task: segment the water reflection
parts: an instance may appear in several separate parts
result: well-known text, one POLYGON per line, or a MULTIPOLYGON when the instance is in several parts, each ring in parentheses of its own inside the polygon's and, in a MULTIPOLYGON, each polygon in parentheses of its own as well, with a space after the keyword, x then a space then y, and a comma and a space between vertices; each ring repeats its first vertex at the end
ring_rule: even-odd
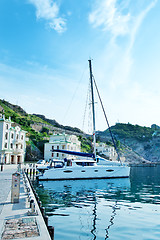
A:
POLYGON ((93 227, 91 230, 92 235, 93 233, 93 239, 95 240, 96 238, 96 233, 95 235, 96 227, 96 223, 97 217, 96 210, 97 210, 96 206, 97 202, 96 204, 96 197, 95 200, 93 211, 93 218, 94 216, 93 221, 92 227, 93 227))
MULTIPOLYGON (((156 227, 159 227, 155 223, 155 217, 158 219, 157 215, 160 209, 158 203, 160 203, 160 178, 159 173, 160 167, 142 168, 138 167, 131 169, 131 178, 129 179, 77 180, 75 181, 68 180, 64 181, 46 181, 37 183, 36 187, 48 215, 50 224, 55 226, 56 232, 56 240, 65 239, 67 240, 86 239, 92 240, 109 239, 112 235, 113 239, 136 239, 136 234, 142 234, 140 230, 136 232, 132 230, 135 223, 142 227, 144 232, 146 226, 154 230, 153 221, 156 227), (147 226, 143 225, 147 220, 147 226), (63 232, 60 230, 63 224, 63 232), (154 204, 157 208, 152 208, 154 204)), ((152 237, 156 233, 152 233, 151 239, 160 239, 160 235, 156 238, 152 237)))
POLYGON ((116 179, 110 180, 106 179, 100 180, 96 179, 98 180, 75 180, 57 181, 51 182, 53 181, 38 182, 40 183, 36 186, 38 187, 38 191, 43 193, 43 195, 47 194, 47 196, 49 195, 51 203, 49 205, 51 209, 62 207, 71 207, 73 206, 79 208, 85 207, 95 202, 95 198, 102 198, 111 199, 124 198, 121 196, 126 196, 126 192, 128 192, 130 188, 130 180, 128 179, 116 179))
POLYGON ((109 238, 109 231, 110 227, 114 224, 114 219, 116 215, 117 202, 116 200, 115 205, 113 205, 112 209, 113 209, 110 220, 110 223, 106 229, 106 235, 105 240, 109 238))
POLYGON ((130 179, 105 179, 101 180, 93 180, 59 181, 51 181, 39 182, 39 185, 36 186, 44 206, 46 207, 46 211, 48 215, 54 217, 60 216, 62 217, 74 215, 73 210, 76 211, 75 209, 82 209, 81 214, 81 218, 83 218, 81 222, 81 228, 86 229, 85 223, 82 221, 86 221, 90 232, 93 240, 97 239, 97 225, 99 224, 99 220, 98 215, 102 207, 106 208, 111 208, 111 211, 108 211, 107 216, 107 222, 105 214, 103 217, 104 219, 104 235, 103 239, 107 239, 109 235, 109 230, 114 223, 114 219, 116 215, 116 210, 119 209, 118 204, 118 199, 122 194, 127 195, 124 193, 130 190, 130 179), (85 214, 85 220, 83 217, 85 214), (89 224, 88 222, 92 220, 89 224))

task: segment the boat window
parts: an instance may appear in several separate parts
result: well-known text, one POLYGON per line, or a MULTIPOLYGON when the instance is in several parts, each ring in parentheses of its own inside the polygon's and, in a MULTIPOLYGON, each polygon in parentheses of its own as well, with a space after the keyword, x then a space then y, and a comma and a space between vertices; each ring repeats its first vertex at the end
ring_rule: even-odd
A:
POLYGON ((61 168, 65 165, 64 164, 63 162, 54 162, 54 168, 61 168))
POLYGON ((83 165, 82 162, 76 162, 77 165, 82 166, 83 165))
POLYGON ((84 170, 80 171, 83 172, 87 172, 84 170))
POLYGON ((94 166, 94 163, 92 162, 86 162, 86 166, 94 166))
POLYGON ((64 166, 60 164, 55 164, 54 168, 62 168, 64 166))
POLYGON ((109 172, 115 171, 111 169, 107 169, 106 171, 109 172))
POLYGON ((94 163, 90 162, 76 162, 77 165, 82 166, 94 166, 94 163))
POLYGON ((69 170, 65 170, 62 172, 66 173, 70 173, 74 171, 69 170))
POLYGON ((98 170, 94 170, 94 172, 98 172, 98 170))
POLYGON ((94 163, 90 163, 89 167, 90 166, 94 166, 94 163))

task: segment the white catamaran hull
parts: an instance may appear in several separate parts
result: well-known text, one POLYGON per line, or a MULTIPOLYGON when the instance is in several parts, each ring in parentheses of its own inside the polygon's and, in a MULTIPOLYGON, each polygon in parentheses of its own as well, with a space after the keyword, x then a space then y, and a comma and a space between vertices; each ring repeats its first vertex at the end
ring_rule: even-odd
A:
POLYGON ((48 170, 47 170, 43 173, 41 173, 36 177, 40 180, 65 180, 84 179, 92 179, 111 178, 125 178, 129 177, 130 171, 130 167, 126 166, 107 166, 97 165, 96 167, 94 166, 86 167, 88 166, 78 166, 73 169, 72 165, 71 167, 57 168, 52 168, 48 170))

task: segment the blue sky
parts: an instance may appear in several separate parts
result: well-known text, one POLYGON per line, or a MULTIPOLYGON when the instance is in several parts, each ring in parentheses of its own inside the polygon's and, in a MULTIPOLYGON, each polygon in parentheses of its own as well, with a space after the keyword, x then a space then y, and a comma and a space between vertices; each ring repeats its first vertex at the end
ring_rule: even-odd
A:
MULTIPOLYGON (((160 24, 160 2, 157 0, 89 0, 87 1, 67 0, 0 0, 0 98, 21 106, 29 113, 39 113, 44 115, 49 118, 55 119, 61 124, 82 128, 87 94, 89 74, 88 65, 88 59, 93 58, 93 73, 100 91, 110 124, 112 125, 118 122, 137 124, 144 126, 149 126, 154 123, 160 125, 160 113, 159 109, 160 97, 160 32, 159 28, 160 24)), ((103 130, 107 128, 100 109, 99 102, 96 105, 96 114, 97 130, 103 130)), ((88 120, 86 120, 86 126, 83 130, 88 131, 88 120)))

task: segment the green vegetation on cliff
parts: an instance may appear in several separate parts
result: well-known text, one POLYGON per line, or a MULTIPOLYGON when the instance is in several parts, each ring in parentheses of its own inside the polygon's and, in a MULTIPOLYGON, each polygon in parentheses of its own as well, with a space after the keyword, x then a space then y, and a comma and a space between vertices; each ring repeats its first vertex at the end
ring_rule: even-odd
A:
MULTIPOLYGON (((152 139, 152 135, 154 131, 153 128, 138 126, 140 125, 133 125, 129 123, 127 124, 121 123, 117 123, 116 125, 111 127, 111 130, 114 136, 119 139, 135 139, 140 141, 144 141, 152 139)), ((109 131, 108 129, 101 134, 103 135, 109 135, 109 131)))
POLYGON ((20 125, 23 130, 27 131, 27 137, 29 137, 29 142, 27 142, 27 146, 30 146, 30 148, 34 148, 33 146, 37 147, 43 154, 43 145, 45 141, 46 143, 46 138, 50 136, 45 132, 47 131, 38 132, 33 129, 31 125, 35 123, 48 124, 47 122, 36 116, 31 114, 27 114, 22 108, 16 105, 11 104, 4 100, 0 100, 0 105, 4 110, 4 114, 6 119, 10 118, 11 116, 11 120, 19 125, 20 125))
MULTIPOLYGON (((43 156, 44 147, 44 143, 48 141, 51 133, 49 128, 45 126, 45 125, 53 127, 58 127, 61 129, 68 130, 74 133, 75 132, 79 133, 79 134, 83 133, 82 131, 77 128, 73 128, 68 126, 63 126, 59 124, 54 120, 49 119, 45 118, 45 116, 38 114, 40 115, 32 114, 27 114, 20 106, 16 105, 14 105, 4 100, 0 100, 0 105, 3 110, 1 111, 5 116, 7 120, 10 116, 12 121, 18 124, 23 130, 27 131, 27 137, 29 137, 29 142, 28 140, 27 145, 28 149, 33 149, 35 152, 35 148, 39 149, 43 156), (35 131, 32 126, 34 124, 41 124, 43 128, 39 131, 35 131)), ((91 147, 91 143, 86 138, 82 137, 79 138, 82 140, 82 149, 86 152, 90 151, 91 147)), ((27 158, 32 158, 30 157, 29 157, 27 154, 27 158)), ((28 151, 31 152, 31 150, 28 151)))
MULTIPOLYGON (((22 129, 27 131, 27 137, 29 137, 29 140, 27 144, 28 149, 27 150, 27 158, 30 159, 32 154, 34 159, 34 152, 39 151, 42 157, 43 151, 44 143, 48 141, 50 136, 55 127, 58 132, 57 126, 61 131, 69 130, 71 134, 77 133, 81 142, 82 150, 84 152, 91 152, 92 150, 91 137, 84 137, 83 133, 80 129, 67 126, 63 126, 59 124, 54 120, 48 119, 44 116, 39 114, 40 115, 32 114, 27 114, 20 106, 14 105, 4 100, 0 100, 0 113, 4 113, 7 120, 10 116, 12 121, 20 125, 22 129), (39 130, 35 128, 33 130, 33 125, 38 125, 42 128, 39 130)), ((160 128, 154 124, 151 128, 147 127, 143 127, 138 125, 133 125, 129 123, 127 124, 122 123, 118 123, 110 128, 116 141, 119 145, 118 148, 122 148, 121 142, 127 142, 128 146, 131 146, 135 151, 133 144, 136 140, 138 144, 142 144, 145 151, 151 151, 152 147, 150 141, 152 142, 153 138, 157 141, 156 137, 160 136, 160 128)), ((108 128, 105 132, 97 132, 97 140, 105 142, 112 145, 108 128)), ((159 142, 155 142, 155 148, 157 149, 159 142)))

